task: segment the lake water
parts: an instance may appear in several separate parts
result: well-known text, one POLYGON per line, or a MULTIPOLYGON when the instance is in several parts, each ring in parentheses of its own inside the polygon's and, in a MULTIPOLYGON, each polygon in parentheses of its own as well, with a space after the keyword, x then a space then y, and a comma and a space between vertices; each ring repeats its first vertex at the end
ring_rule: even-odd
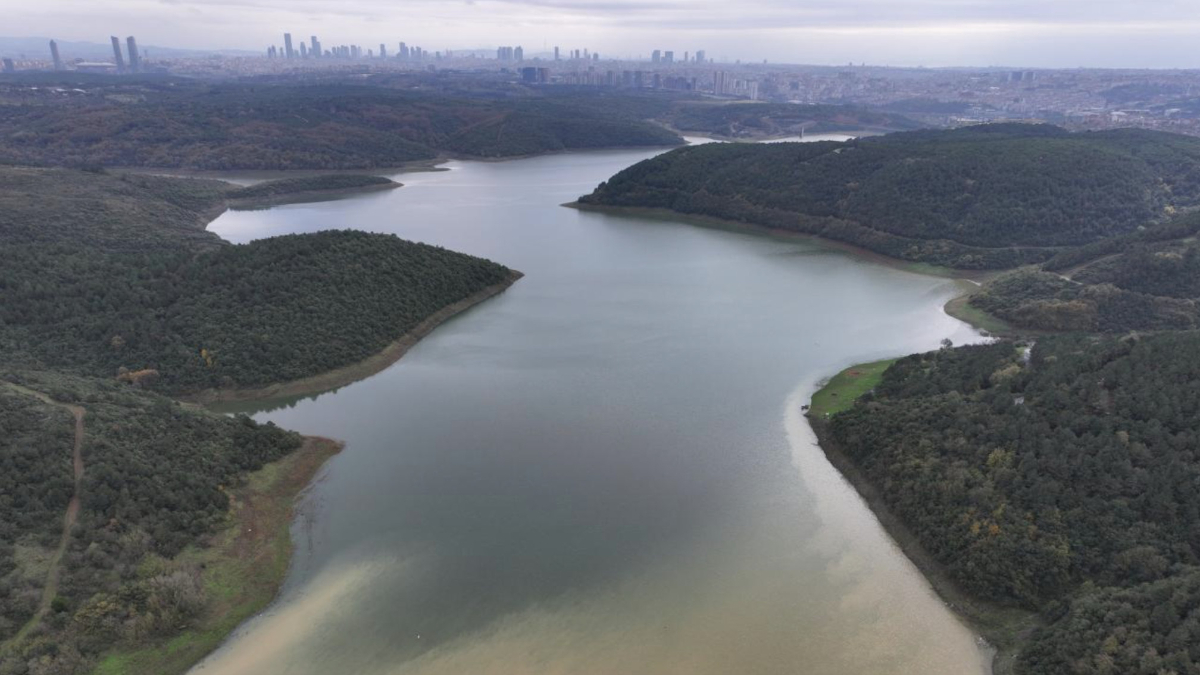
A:
POLYGON ((494 259, 527 273, 513 288, 441 326, 387 371, 332 393, 241 408, 259 419, 348 442, 307 496, 295 528, 296 558, 280 599, 197 669, 208 674, 589 673, 952 675, 985 671, 988 654, 938 599, 853 491, 824 459, 799 411, 817 381, 849 364, 981 338, 940 308, 957 291, 953 282, 876 265, 819 243, 712 229, 668 221, 587 213, 560 207, 652 150, 567 154, 495 163, 451 162, 446 172, 399 175, 405 188, 324 203, 224 214, 210 228, 235 243, 285 233, 348 227, 389 233, 494 259))

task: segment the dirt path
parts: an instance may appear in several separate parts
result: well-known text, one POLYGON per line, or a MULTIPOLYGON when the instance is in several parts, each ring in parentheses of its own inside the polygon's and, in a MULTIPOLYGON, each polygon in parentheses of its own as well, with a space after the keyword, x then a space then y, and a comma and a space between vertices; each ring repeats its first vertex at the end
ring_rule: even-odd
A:
POLYGON ((41 392, 11 383, 5 382, 8 387, 36 398, 47 404, 63 408, 71 412, 74 419, 73 464, 74 493, 69 502, 63 520, 63 529, 60 542, 51 560, 39 605, 33 616, 9 642, 18 643, 41 621, 50 610, 52 601, 57 595, 61 570, 61 563, 70 541, 71 532, 77 520, 80 508, 79 494, 84 470, 82 451, 85 430, 84 421, 86 410, 80 406, 61 403, 41 392))

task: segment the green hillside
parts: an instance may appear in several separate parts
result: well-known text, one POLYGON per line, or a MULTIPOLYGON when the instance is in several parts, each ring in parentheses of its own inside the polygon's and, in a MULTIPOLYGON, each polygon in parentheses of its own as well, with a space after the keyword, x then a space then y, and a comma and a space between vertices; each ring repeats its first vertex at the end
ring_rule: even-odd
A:
POLYGON ((1200 509, 1200 464, 1195 455, 1200 433, 1200 332, 1174 332, 1139 338, 1056 337, 1037 341, 1028 360, 1009 342, 951 349, 903 358, 885 372, 881 384, 849 410, 822 424, 822 441, 848 456, 927 550, 963 589, 1001 604, 1014 603, 1038 611, 1046 624, 1019 655, 1018 672, 1027 675, 1112 672, 1152 675, 1200 670, 1200 509))
MULTIPOLYGON (((290 169, 328 170, 391 167, 416 160, 429 160, 446 153, 485 157, 504 157, 570 149, 682 144, 682 138, 644 119, 665 108, 667 101, 646 103, 642 97, 579 92, 552 96, 484 95, 456 91, 442 92, 345 83, 205 83, 181 79, 162 86, 131 87, 114 78, 70 76, 80 81, 64 82, 61 74, 52 80, 85 92, 67 101, 57 98, 38 103, 0 105, 0 164, 63 166, 153 167, 215 170, 290 169)), ((37 84, 36 79, 8 76, 16 83, 37 84)))
POLYGON ((746 222, 843 241, 900 259, 968 269, 1000 269, 1046 261, 1061 251, 1129 233, 1163 219, 1170 209, 1200 205, 1200 139, 1130 129, 1077 135, 1046 125, 990 125, 947 131, 914 131, 844 143, 712 144, 681 149, 644 161, 617 174, 579 201, 583 205, 656 208, 746 222))
MULTIPOLYGON (((100 377, 115 377, 124 372, 153 372, 142 383, 175 394, 212 388, 254 387, 311 376, 366 359, 437 311, 489 287, 512 281, 512 271, 492 262, 387 235, 342 231, 279 237, 232 247, 202 227, 227 196, 244 194, 245 190, 213 181, 123 176, 60 170, 0 169, 0 176, 15 178, 0 184, 0 203, 14 206, 0 213, 0 241, 7 259, 0 271, 0 348, 0 363, 30 364, 100 377)), ((288 182, 275 190, 270 184, 250 190, 275 195, 344 181, 319 178, 288 182)))

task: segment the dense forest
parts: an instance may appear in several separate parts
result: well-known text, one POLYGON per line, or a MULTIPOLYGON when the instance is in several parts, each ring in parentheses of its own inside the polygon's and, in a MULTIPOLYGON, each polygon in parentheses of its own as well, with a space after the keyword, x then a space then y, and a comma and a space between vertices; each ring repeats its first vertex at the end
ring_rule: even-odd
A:
MULTIPOLYGON (((0 271, 0 329, 1 363, 21 363, 103 377, 122 377, 165 392, 182 393, 212 388, 253 387, 315 375, 369 357, 432 314, 486 288, 511 281, 513 272, 492 262, 387 235, 342 231, 278 237, 231 247, 201 227, 215 200, 245 192, 210 181, 108 175, 77 171, 17 169, 0 172, 22 177, 16 187, 0 189, 0 205, 12 203, 15 210, 0 212, 0 237, 7 259, 0 271), (98 218, 92 207, 99 204, 108 211, 98 218)), ((283 185, 284 190, 309 189, 315 179, 298 179, 283 185)), ((249 189, 256 194, 281 194, 269 184, 249 189)), ((321 177, 315 184, 338 183, 338 178, 321 177)))
POLYGON ((1017 328, 1053 331, 1079 330, 1111 332, 1200 328, 1200 247, 1193 238, 1200 229, 1200 212, 1191 212, 1170 219, 1162 224, 1060 253, 1038 268, 1023 269, 995 278, 969 299, 972 305, 1003 319, 1017 328))
POLYGON ((116 78, 81 77, 74 86, 85 94, 69 98, 19 100, 0 108, 0 163, 27 165, 190 168, 195 169, 370 169, 435 158, 444 153, 486 157, 504 157, 581 148, 681 145, 683 139, 646 119, 666 109, 669 98, 657 102, 648 96, 576 92, 548 95, 473 96, 464 92, 449 93, 344 82, 295 83, 206 83, 184 80, 127 84, 116 78))
POLYGON ((1063 336, 1039 340, 1029 353, 1009 342, 942 350, 901 359, 885 373, 881 384, 852 408, 818 424, 823 441, 854 462, 921 543, 959 585, 981 597, 1040 610, 1046 623, 1019 656, 1018 671, 1028 675, 1079 673, 1200 673, 1200 457, 1200 332, 1169 332, 1139 337, 1063 336))
POLYGON ((996 124, 945 131, 913 131, 840 143, 713 144, 679 149, 642 162, 619 173, 579 200, 582 205, 656 208, 745 222, 845 241, 896 258, 966 269, 1001 269, 1047 261, 1063 251, 1131 233, 1166 219, 1172 210, 1200 205, 1200 141, 1182 136, 1136 130, 1075 134, 1047 125, 996 124))
POLYGON ((0 639, 0 673, 72 673, 87 668, 97 654, 123 642, 140 643, 150 638, 173 635, 204 611, 209 598, 200 581, 201 569, 172 561, 185 547, 196 545, 227 522, 230 489, 238 485, 244 475, 298 448, 300 436, 244 417, 228 417, 190 408, 110 379, 82 379, 48 372, 9 370, 0 372, 0 416, 4 431, 0 439, 0 639), (2 645, 33 617, 41 599, 49 556, 61 534, 63 513, 74 489, 71 473, 73 422, 65 404, 81 405, 86 409, 83 455, 86 467, 79 493, 80 511, 64 554, 58 587, 48 616, 18 644, 2 645), (29 392, 51 395, 53 402, 42 401, 29 392))

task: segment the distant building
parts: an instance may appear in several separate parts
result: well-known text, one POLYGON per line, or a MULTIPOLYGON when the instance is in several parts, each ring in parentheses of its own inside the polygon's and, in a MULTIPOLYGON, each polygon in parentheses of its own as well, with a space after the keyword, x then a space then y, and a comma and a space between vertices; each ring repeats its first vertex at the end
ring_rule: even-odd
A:
POLYGON ((299 44, 299 52, 300 58, 305 59, 308 57, 307 46, 305 42, 301 41, 299 44))
POLYGON ((116 36, 110 36, 111 43, 114 55, 116 66, 118 73, 122 73, 126 71, 126 67, 121 48, 120 39, 116 36))
POLYGON ((52 57, 54 71, 60 71, 64 69, 57 43, 55 40, 50 40, 49 45, 52 57))
POLYGON ((674 63, 674 52, 669 50, 664 52, 662 58, 664 63, 669 64, 674 63))
POLYGON ((15 66, 13 60, 10 58, 3 58, 3 72, 8 73, 15 73, 15 66))
POLYGON ((387 53, 385 44, 380 43, 379 48, 379 56, 382 60, 387 58, 387 53))
POLYGON ((513 60, 520 62, 524 60, 523 46, 516 46, 513 52, 513 60))
POLYGON ((311 36, 310 39, 311 42, 309 51, 312 58, 320 58, 322 55, 322 48, 320 42, 316 36, 311 36))
POLYGON ((290 59, 294 58, 295 54, 292 43, 292 38, 290 33, 284 33, 284 40, 285 58, 290 59))
POLYGON ((706 63, 706 52, 703 50, 697 50, 695 55, 695 59, 696 63, 701 64, 706 63))
POLYGON ((660 50, 654 50, 652 53, 651 60, 652 64, 659 64, 661 60, 661 54, 660 50))
POLYGON ((141 58, 137 46, 136 40, 134 36, 130 36, 126 38, 128 59, 129 63, 130 72, 137 73, 141 71, 141 58))
POLYGON ((554 46, 554 60, 559 62, 560 58, 560 50, 558 46, 554 46))
POLYGON ((408 60, 410 56, 410 51, 408 47, 405 42, 399 42, 398 55, 401 60, 408 60))

